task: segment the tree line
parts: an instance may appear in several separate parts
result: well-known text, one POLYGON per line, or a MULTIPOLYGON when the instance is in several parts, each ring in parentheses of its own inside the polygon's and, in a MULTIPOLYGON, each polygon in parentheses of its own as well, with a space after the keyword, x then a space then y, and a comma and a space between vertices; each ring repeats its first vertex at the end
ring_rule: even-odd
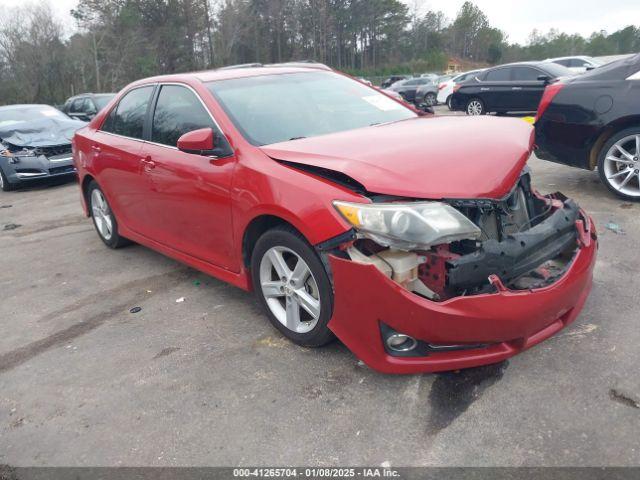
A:
POLYGON ((597 32, 586 38, 553 30, 544 34, 533 30, 527 45, 511 44, 501 30, 492 26, 486 15, 472 2, 464 3, 454 19, 449 19, 440 11, 421 12, 398 0, 80 0, 71 12, 75 25, 71 36, 55 16, 49 3, 43 0, 37 4, 16 9, 0 18, 0 104, 27 102, 59 103, 74 93, 116 91, 131 81, 151 75, 190 71, 244 63, 273 63, 304 59, 315 60, 356 75, 384 75, 390 73, 414 73, 445 69, 451 57, 470 64, 485 65, 574 54, 607 55, 640 51, 640 28, 627 26, 613 33, 597 32))

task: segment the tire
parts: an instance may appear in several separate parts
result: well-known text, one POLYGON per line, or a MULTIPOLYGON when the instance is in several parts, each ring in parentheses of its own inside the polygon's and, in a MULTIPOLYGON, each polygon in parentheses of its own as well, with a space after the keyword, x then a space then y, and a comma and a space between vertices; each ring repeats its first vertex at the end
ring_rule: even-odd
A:
POLYGON ((283 226, 269 230, 258 239, 251 255, 251 275, 256 296, 268 315, 270 321, 281 333, 295 344, 307 347, 320 347, 332 341, 334 336, 327 326, 333 312, 333 292, 330 280, 322 261, 304 238, 293 227, 283 226), (295 279, 296 272, 303 272, 305 265, 309 271, 295 279), (303 303, 312 308, 307 310, 303 303))
POLYGON ((465 111, 467 115, 485 115, 486 113, 485 106, 482 100, 476 97, 474 97, 468 101, 466 106, 465 111))
POLYGON ((102 191, 97 182, 93 181, 89 184, 87 192, 87 199, 89 208, 93 222, 99 237, 109 248, 116 249, 127 245, 131 243, 129 240, 119 235, 118 228, 118 223, 102 191))
POLYGON ((431 92, 429 92, 425 95, 424 102, 427 106, 433 106, 437 105, 437 99, 435 94, 431 92))
POLYGON ((14 190, 18 187, 16 185, 9 183, 7 178, 1 168, 0 169, 0 188, 1 190, 6 192, 14 190))
POLYGON ((446 104, 449 110, 451 111, 453 110, 452 101, 452 95, 449 95, 446 100, 446 104))
POLYGON ((609 190, 621 198, 632 201, 640 201, 640 148, 640 126, 635 126, 623 130, 613 135, 603 146, 598 154, 597 168, 600 179, 609 190), (615 162, 614 158, 620 160, 615 162))

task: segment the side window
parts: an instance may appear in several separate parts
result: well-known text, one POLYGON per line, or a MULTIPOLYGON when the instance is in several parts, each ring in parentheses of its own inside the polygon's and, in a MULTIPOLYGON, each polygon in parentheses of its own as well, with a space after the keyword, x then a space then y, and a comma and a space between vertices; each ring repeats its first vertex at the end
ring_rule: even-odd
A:
POLYGON ((509 81, 510 77, 511 69, 509 68, 502 68, 494 70, 487 72, 485 77, 485 81, 509 81))
POLYGON ((562 60, 557 60, 553 62, 555 63, 569 68, 571 61, 570 59, 560 59, 562 60))
POLYGON ((513 80, 518 81, 536 81, 538 76, 543 75, 543 73, 533 68, 527 67, 513 67, 513 80))
POLYGON ((146 115, 147 109, 154 86, 147 86, 134 89, 125 95, 111 112, 102 127, 102 130, 108 132, 128 137, 141 139, 143 135, 144 120, 146 115))
POLYGON ((72 103, 70 108, 70 112, 75 113, 83 112, 82 111, 82 107, 84 103, 85 98, 76 98, 72 103))
POLYGON ((194 92, 185 87, 174 85, 163 85, 160 90, 154 112, 151 136, 151 141, 162 144, 175 147, 180 136, 191 131, 204 128, 212 128, 215 133, 215 153, 220 156, 230 153, 230 148, 225 138, 218 130, 210 115, 194 92))
POLYGON ((581 59, 571 59, 571 60, 568 66, 571 67, 584 67, 588 66, 587 62, 581 59))

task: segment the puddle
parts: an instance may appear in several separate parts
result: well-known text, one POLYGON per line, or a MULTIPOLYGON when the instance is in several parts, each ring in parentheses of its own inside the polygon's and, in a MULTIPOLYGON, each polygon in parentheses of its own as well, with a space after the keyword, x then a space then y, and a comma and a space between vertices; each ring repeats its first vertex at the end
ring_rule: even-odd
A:
POLYGON ((428 428, 432 433, 436 433, 450 425, 456 418, 467 410, 471 404, 481 397, 485 390, 500 380, 503 376, 504 372, 508 365, 508 360, 497 364, 461 370, 457 373, 449 372, 438 374, 431 387, 429 396, 431 411, 428 423, 428 428))

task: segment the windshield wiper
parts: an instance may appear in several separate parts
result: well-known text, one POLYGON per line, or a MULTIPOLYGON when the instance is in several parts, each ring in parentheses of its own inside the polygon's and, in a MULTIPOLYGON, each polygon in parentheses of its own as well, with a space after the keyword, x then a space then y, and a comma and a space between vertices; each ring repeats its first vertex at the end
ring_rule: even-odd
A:
POLYGON ((289 141, 301 139, 308 138, 305 136, 299 136, 297 137, 293 137, 289 139, 289 141))

